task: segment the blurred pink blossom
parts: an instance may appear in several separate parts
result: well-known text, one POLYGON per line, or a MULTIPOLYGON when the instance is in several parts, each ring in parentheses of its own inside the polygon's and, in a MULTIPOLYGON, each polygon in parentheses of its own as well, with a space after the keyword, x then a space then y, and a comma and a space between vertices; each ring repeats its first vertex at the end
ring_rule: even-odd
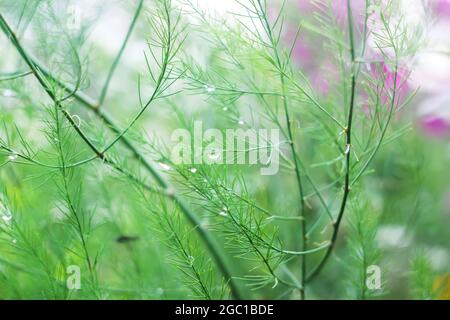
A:
POLYGON ((373 62, 369 64, 370 73, 373 78, 384 83, 384 86, 380 88, 376 88, 381 96, 381 100, 382 104, 388 104, 391 98, 390 98, 395 88, 396 102, 395 100, 396 105, 402 102, 407 96, 411 89, 408 82, 409 73, 405 67, 398 67, 397 73, 386 62, 382 61, 380 62, 373 62))
POLYGON ((418 54, 415 63, 414 72, 412 75, 412 81, 416 87, 420 87, 420 93, 423 98, 421 103, 417 109, 417 121, 419 129, 430 138, 437 138, 450 137, 450 59, 445 53, 450 44, 450 37, 448 36, 450 31, 450 0, 430 0, 430 5, 435 14, 441 18, 433 24, 428 34, 429 47, 418 54))
MULTIPOLYGON (((350 0, 352 11, 354 21, 356 25, 360 27, 364 24, 365 8, 365 0, 350 0)), ((347 14, 348 10, 347 5, 347 0, 336 0, 332 1, 332 10, 336 16, 338 22, 342 22, 347 21, 347 14)))
POLYGON ((450 18, 450 0, 435 0, 431 3, 433 11, 438 15, 443 17, 450 18))
POLYGON ((291 47, 295 40, 295 44, 293 48, 292 57, 294 61, 299 63, 304 67, 308 65, 312 60, 311 45, 306 43, 305 37, 301 34, 298 35, 297 40, 296 38, 297 32, 297 28, 292 25, 287 24, 286 33, 284 37, 284 41, 287 46, 291 47))
MULTIPOLYGON (((331 4, 331 9, 338 23, 342 24, 347 22, 347 0, 334 0, 329 2, 325 0, 319 1, 315 0, 297 0, 297 6, 301 13, 316 12, 319 10, 326 12, 328 4, 331 4)), ((359 26, 362 26, 364 22, 365 6, 365 0, 351 0, 352 11, 355 23, 359 26)))
POLYGON ((309 61, 312 59, 312 55, 311 51, 309 47, 305 45, 304 41, 301 40, 297 42, 293 50, 293 56, 296 61, 309 61))
POLYGON ((425 96, 426 97, 418 108, 418 123, 423 132, 429 136, 439 138, 450 136, 450 95, 447 91, 442 93, 435 93, 425 96))
POLYGON ((314 5, 312 2, 312 0, 298 0, 297 2, 297 6, 300 11, 300 13, 310 12, 314 10, 314 5))
POLYGON ((339 79, 339 73, 335 65, 331 61, 326 59, 321 66, 314 69, 310 71, 310 79, 312 87, 316 89, 319 93, 323 95, 327 95, 331 88, 331 83, 337 83, 339 79))
POLYGON ((325 78, 321 72, 314 72, 311 77, 311 83, 313 87, 314 88, 319 91, 322 95, 325 95, 329 93, 330 87, 329 81, 326 77, 325 78))
MULTIPOLYGON (((298 63, 309 77, 312 86, 324 95, 328 94, 330 87, 330 83, 338 79, 336 66, 328 61, 324 61, 324 56, 318 54, 322 44, 317 36, 313 36, 307 32, 303 32, 297 42, 293 50, 293 57, 294 62, 298 63)), ((305 17, 311 16, 313 12, 329 12, 333 14, 337 23, 341 25, 345 33, 347 28, 343 26, 347 23, 347 0, 336 0, 330 1, 324 0, 320 1, 316 0, 297 0, 296 2, 299 14, 305 17)), ((364 22, 365 4, 365 0, 351 0, 352 10, 355 23, 360 28, 364 22)), ((295 37, 296 28, 292 25, 288 26, 284 42, 290 45, 295 37)))
POLYGON ((444 118, 437 115, 430 115, 422 117, 422 118, 420 122, 422 128, 425 133, 430 136, 435 137, 441 138, 450 135, 450 121, 444 118))

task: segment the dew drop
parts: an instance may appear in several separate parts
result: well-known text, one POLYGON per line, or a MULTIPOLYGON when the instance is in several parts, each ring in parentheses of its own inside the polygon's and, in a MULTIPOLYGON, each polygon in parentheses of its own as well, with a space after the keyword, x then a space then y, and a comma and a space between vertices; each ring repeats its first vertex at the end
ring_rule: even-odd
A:
POLYGON ((191 168, 190 171, 191 173, 195 174, 197 171, 197 169, 195 168, 191 168))
POLYGON ((15 96, 15 92, 14 91, 9 89, 6 89, 2 91, 2 95, 5 97, 13 97, 15 96))
POLYGON ((171 167, 168 165, 164 163, 159 163, 160 167, 164 170, 167 171, 171 170, 171 167))
POLYGON ((171 187, 170 187, 166 189, 166 193, 168 197, 174 197, 175 193, 175 190, 171 187))
POLYGON ((204 85, 204 87, 207 93, 213 93, 216 89, 214 86, 210 85, 204 85))
POLYGON ((347 144, 346 149, 344 153, 345 154, 347 155, 350 151, 351 147, 351 145, 349 144, 347 144))
POLYGON ((8 160, 10 161, 14 161, 17 160, 18 156, 17 154, 12 154, 8 156, 8 160))
POLYGON ((238 123, 239 125, 243 125, 246 123, 242 120, 239 120, 238 123))
POLYGON ((208 229, 209 225, 210 227, 210 222, 208 218, 205 218, 201 220, 200 226, 205 229, 208 229))
POLYGON ((0 216, 6 225, 10 225, 11 222, 13 218, 11 213, 8 207, 4 201, 2 201, 2 194, 0 194, 0 216))
POLYGON ((219 215, 223 217, 228 217, 228 213, 225 211, 221 211, 220 210, 219 215))

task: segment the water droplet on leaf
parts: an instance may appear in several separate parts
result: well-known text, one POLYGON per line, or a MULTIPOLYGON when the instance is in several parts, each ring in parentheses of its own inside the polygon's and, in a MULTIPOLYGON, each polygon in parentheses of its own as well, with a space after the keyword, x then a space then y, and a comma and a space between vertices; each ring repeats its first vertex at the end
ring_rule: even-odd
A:
POLYGON ((210 85, 205 85, 204 87, 207 93, 213 93, 216 89, 214 86, 210 85))
POLYGON ((2 219, 6 222, 8 222, 12 220, 12 215, 11 215, 7 213, 8 214, 4 214, 2 215, 2 219))
POLYGON ((5 97, 13 97, 15 96, 15 92, 14 91, 9 89, 6 89, 2 91, 2 95, 5 97))
POLYGON ((220 216, 224 217, 228 217, 228 213, 224 211, 220 211, 219 214, 220 216))
POLYGON ((168 165, 164 163, 159 163, 160 167, 164 170, 167 171, 171 170, 171 167, 168 165))

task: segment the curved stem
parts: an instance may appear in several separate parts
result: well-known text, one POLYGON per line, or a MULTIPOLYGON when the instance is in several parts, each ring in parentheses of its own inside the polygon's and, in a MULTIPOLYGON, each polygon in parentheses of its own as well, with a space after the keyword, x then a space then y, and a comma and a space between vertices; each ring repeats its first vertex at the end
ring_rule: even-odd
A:
POLYGON ((0 82, 3 81, 7 81, 14 80, 20 78, 25 77, 32 74, 32 71, 28 71, 24 72, 18 72, 6 74, 0 76, 0 82))

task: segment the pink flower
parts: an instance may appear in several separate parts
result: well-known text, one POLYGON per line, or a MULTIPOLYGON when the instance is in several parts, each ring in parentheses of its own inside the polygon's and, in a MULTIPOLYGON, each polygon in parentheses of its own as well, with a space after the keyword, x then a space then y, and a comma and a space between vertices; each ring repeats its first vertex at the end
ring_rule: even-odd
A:
POLYGON ((438 15, 443 17, 450 18, 450 0, 433 0, 431 5, 434 12, 438 15))
POLYGON ((293 26, 287 23, 286 34, 284 37, 284 41, 289 48, 290 48, 295 40, 295 44, 293 48, 292 57, 294 61, 300 64, 305 67, 305 66, 309 65, 312 60, 313 56, 311 50, 311 45, 307 44, 303 35, 304 34, 299 34, 296 40, 297 33, 297 29, 293 26))
POLYGON ((382 104, 386 104, 390 103, 391 97, 395 89, 396 101, 395 100, 396 105, 402 102, 406 98, 410 88, 407 82, 409 75, 406 69, 402 67, 398 67, 397 74, 387 63, 383 62, 372 62, 369 67, 372 77, 376 80, 380 82, 385 85, 376 88, 376 89, 381 97, 382 104))
POLYGON ((296 61, 309 61, 313 58, 312 57, 311 51, 309 47, 305 45, 303 39, 299 39, 296 43, 293 50, 293 56, 296 61))
MULTIPOLYGON (((313 0, 297 0, 297 6, 299 10, 301 15, 319 11, 318 7, 322 8, 319 10, 327 12, 327 1, 313 3, 313 0)), ((332 0, 331 3, 331 9, 336 19, 339 24, 345 24, 347 21, 347 0, 332 0)), ((364 24, 365 6, 365 0, 351 0, 352 11, 354 19, 356 25, 360 27, 364 24)))
MULTIPOLYGON (((354 21, 356 26, 362 27, 364 23, 365 7, 365 0, 351 0, 350 2, 354 21)), ((332 8, 335 15, 337 19, 337 21, 342 23, 347 21, 347 14, 348 10, 347 5, 347 0, 336 0, 332 2, 332 8)))
POLYGON ((450 121, 442 117, 433 115, 427 115, 429 116, 424 116, 421 120, 421 126, 423 131, 429 136, 441 138, 450 135, 450 121))
POLYGON ((329 80, 325 78, 323 74, 320 72, 316 72, 312 74, 311 81, 312 87, 319 91, 322 95, 325 95, 329 93, 330 87, 329 80))
POLYGON ((323 61, 321 66, 314 69, 310 71, 310 79, 312 87, 316 89, 320 94, 325 95, 329 93, 332 88, 332 83, 339 83, 339 73, 335 65, 329 60, 323 61))
POLYGON ((418 106, 418 119, 419 126, 425 134, 431 137, 441 138, 450 136, 450 95, 447 91, 443 93, 432 93, 418 106))
MULTIPOLYGON (((392 96, 395 89, 395 95, 394 108, 399 107, 406 98, 411 90, 411 87, 408 82, 409 78, 409 73, 405 67, 398 67, 397 71, 397 75, 390 65, 382 59, 372 58, 373 62, 366 64, 367 71, 366 78, 368 78, 369 87, 370 87, 369 91, 362 91, 359 95, 358 101, 359 100, 362 106, 363 112, 369 117, 371 117, 375 111, 375 104, 378 103, 386 109, 390 111, 392 100, 392 96)), ((379 54, 375 54, 376 58, 380 56, 379 54)))
POLYGON ((310 12, 314 10, 314 6, 311 1, 312 0, 298 0, 297 2, 297 6, 300 11, 300 14, 307 12, 310 12))

